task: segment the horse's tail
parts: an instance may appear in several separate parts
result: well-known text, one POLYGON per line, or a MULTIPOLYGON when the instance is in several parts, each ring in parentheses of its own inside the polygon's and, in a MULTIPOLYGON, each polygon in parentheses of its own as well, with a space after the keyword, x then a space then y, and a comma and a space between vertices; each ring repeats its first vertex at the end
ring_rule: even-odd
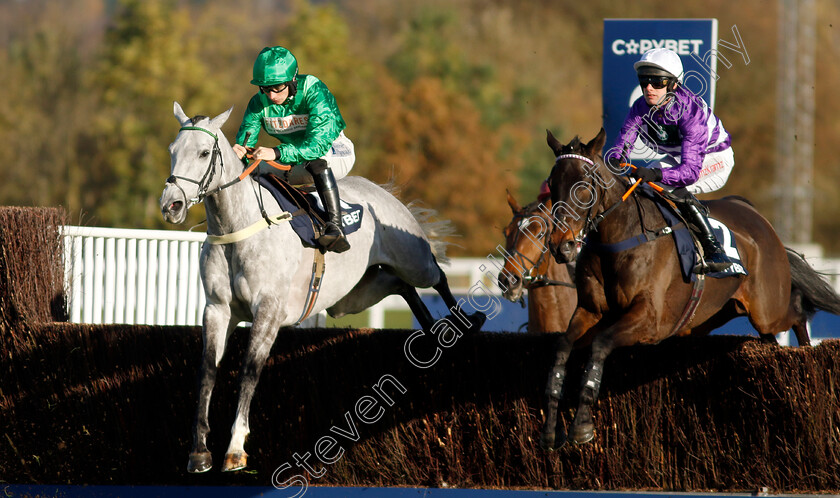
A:
POLYGON ((823 278, 823 274, 813 269, 805 260, 803 256, 790 248, 786 248, 791 270, 792 290, 801 292, 802 298, 802 305, 809 318, 820 309, 840 316, 840 297, 830 284, 823 278))
MULTIPOLYGON (((405 205, 414 218, 418 223, 429 241, 431 251, 438 263, 445 264, 450 261, 446 254, 447 247, 452 244, 443 239, 449 237, 457 236, 457 231, 451 221, 437 219, 437 211, 431 208, 427 208, 420 205, 419 201, 412 201, 405 205)), ((379 184, 382 188, 395 197, 399 197, 401 189, 399 185, 398 186, 392 177, 386 184, 379 184)))
POLYGON ((443 264, 448 263, 449 259, 446 255, 447 248, 451 243, 444 239, 448 237, 456 236, 457 232, 451 221, 436 219, 438 214, 436 210, 420 206, 417 202, 413 201, 407 204, 407 207, 422 229, 428 240, 433 254, 438 263, 443 264))

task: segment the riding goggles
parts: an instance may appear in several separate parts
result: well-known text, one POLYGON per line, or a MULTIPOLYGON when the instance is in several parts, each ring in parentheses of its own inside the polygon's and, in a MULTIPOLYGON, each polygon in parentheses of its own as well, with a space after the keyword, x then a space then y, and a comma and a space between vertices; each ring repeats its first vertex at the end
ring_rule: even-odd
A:
POLYGON ((643 89, 649 84, 655 89, 661 89, 666 87, 670 82, 671 78, 666 76, 646 75, 639 75, 638 78, 640 85, 643 89))
POLYGON ((284 83, 270 86, 259 86, 260 90, 267 95, 271 93, 280 93, 284 91, 289 86, 284 83))

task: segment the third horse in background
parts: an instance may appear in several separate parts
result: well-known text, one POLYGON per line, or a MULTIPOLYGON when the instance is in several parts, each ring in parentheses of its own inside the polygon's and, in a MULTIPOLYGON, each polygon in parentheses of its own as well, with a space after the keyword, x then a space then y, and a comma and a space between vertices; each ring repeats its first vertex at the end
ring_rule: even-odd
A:
POLYGON ((527 332, 532 333, 565 331, 577 304, 577 293, 574 283, 574 264, 563 264, 555 262, 548 250, 547 239, 551 231, 551 198, 538 199, 522 208, 515 198, 507 191, 507 201, 514 216, 504 230, 506 255, 505 264, 498 277, 498 283, 504 297, 513 302, 519 301, 524 305, 526 289, 528 312, 527 332))

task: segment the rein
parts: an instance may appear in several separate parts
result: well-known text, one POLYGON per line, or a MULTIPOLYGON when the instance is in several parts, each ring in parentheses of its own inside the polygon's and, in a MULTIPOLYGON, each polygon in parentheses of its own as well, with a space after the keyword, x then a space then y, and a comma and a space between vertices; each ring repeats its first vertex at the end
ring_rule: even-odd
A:
MULTIPOLYGON (((205 128, 194 126, 184 126, 178 131, 199 131, 210 135, 214 140, 212 155, 207 168, 199 181, 182 176, 172 175, 166 180, 166 184, 171 184, 178 187, 185 199, 192 204, 199 203, 209 196, 214 195, 244 180, 256 169, 262 160, 258 159, 254 161, 239 175, 231 181, 208 191, 208 188, 216 173, 216 162, 218 158, 220 169, 224 170, 222 155, 219 146, 218 136, 205 128), (194 199, 187 199, 186 195, 182 188, 177 184, 177 179, 198 185, 198 191, 194 199)), ((262 219, 248 227, 225 235, 208 235, 207 239, 210 244, 217 245, 230 244, 244 240, 271 225, 290 220, 293 216, 289 213, 284 212, 272 217, 267 216, 262 206, 262 201, 260 197, 260 208, 262 212, 262 219)), ((312 273, 307 291, 307 295, 302 312, 295 325, 295 327, 308 317, 313 309, 319 293, 325 270, 325 259, 323 251, 315 250, 312 273)), ((283 165, 270 160, 265 162, 278 170, 291 170, 291 165, 283 165)))
MULTIPOLYGON (((166 181, 167 184, 172 184, 179 188, 186 200, 186 195, 181 187, 177 185, 176 180, 181 180, 198 185, 198 191, 195 198, 191 199, 187 199, 191 204, 196 204, 201 202, 208 196, 214 195, 221 191, 230 187, 242 181, 250 175, 258 166, 262 160, 253 161, 244 171, 233 180, 211 190, 207 190, 216 172, 216 160, 218 157, 220 169, 224 170, 224 165, 220 149, 218 136, 205 128, 194 126, 184 126, 178 131, 201 131, 211 136, 214 140, 212 155, 208 167, 199 181, 189 178, 175 175, 171 175, 166 181)), ((291 166, 277 163, 273 161, 266 161, 266 163, 277 169, 284 170, 290 170, 291 166)))
MULTIPOLYGON (((644 243, 649 242, 663 236, 670 235, 676 227, 666 227, 649 235, 644 228, 642 234, 614 244, 594 244, 585 242, 589 233, 597 230, 600 223, 633 194, 635 190, 644 180, 639 179, 624 192, 620 199, 600 213, 593 216, 590 208, 583 227, 578 235, 574 240, 581 245, 590 245, 593 249, 605 252, 620 252, 644 243)), ((555 165, 562 159, 578 159, 595 168, 595 163, 590 158, 577 154, 568 153, 557 155, 555 165)), ((651 182, 646 182, 659 193, 666 192, 662 187, 651 182)), ((621 166, 636 168, 631 164, 621 162, 621 166)))
MULTIPOLYGON (((262 161, 258 159, 246 167, 241 174, 234 179, 211 190, 207 190, 216 173, 216 162, 218 157, 219 167, 224 171, 224 165, 220 149, 218 136, 206 128, 195 126, 183 126, 178 131, 199 131, 207 134, 214 139, 213 151, 208 166, 200 180, 196 180, 182 176, 172 175, 166 180, 166 184, 177 187, 188 204, 188 208, 203 201, 206 197, 214 195, 242 181, 254 172, 262 161), (177 184, 177 180, 182 180, 199 186, 195 198, 188 199, 183 189, 177 184)), ((213 244, 227 244, 242 240, 273 224, 286 220, 285 214, 269 217, 263 208, 261 195, 258 199, 263 219, 248 227, 233 233, 219 236, 208 235, 208 239, 213 244)), ((291 170, 291 165, 284 165, 271 161, 264 161, 278 170, 291 170)))

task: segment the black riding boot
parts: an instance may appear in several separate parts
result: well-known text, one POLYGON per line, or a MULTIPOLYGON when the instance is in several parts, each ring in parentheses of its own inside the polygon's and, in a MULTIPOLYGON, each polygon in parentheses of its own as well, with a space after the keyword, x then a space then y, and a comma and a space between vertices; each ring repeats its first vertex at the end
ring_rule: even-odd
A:
POLYGON ((716 237, 706 215, 697 204, 697 201, 692 199, 678 204, 681 208, 682 214, 689 222, 697 227, 697 234, 704 251, 704 263, 699 264, 694 268, 694 272, 700 274, 711 273, 723 271, 730 267, 733 263, 726 254, 716 237))
POLYGON ((320 245, 330 251, 340 253, 348 250, 350 246, 342 230, 339 191, 333 174, 324 160, 315 160, 307 164, 306 168, 312 175, 316 189, 323 203, 327 216, 325 223, 324 233, 318 240, 320 245))

